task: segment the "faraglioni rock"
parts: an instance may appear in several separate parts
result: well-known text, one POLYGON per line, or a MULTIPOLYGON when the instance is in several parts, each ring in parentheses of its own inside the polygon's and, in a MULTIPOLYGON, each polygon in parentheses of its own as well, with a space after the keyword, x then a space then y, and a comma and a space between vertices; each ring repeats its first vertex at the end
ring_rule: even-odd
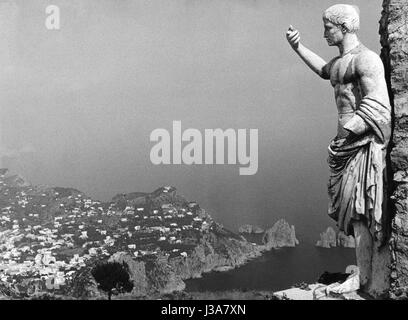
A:
POLYGON ((335 230, 331 227, 328 227, 324 232, 320 234, 320 240, 317 241, 316 246, 326 248, 336 247, 337 245, 337 238, 335 230))
POLYGON ((239 233, 254 234, 260 234, 266 232, 261 227, 255 226, 248 224, 244 225, 239 228, 239 233))
POLYGON ((337 236, 337 243, 339 247, 350 248, 355 248, 356 244, 355 243, 355 238, 351 235, 348 236, 343 233, 345 232, 339 232, 337 236))
POLYGON ((320 234, 320 240, 317 241, 316 244, 317 247, 328 248, 338 247, 351 248, 355 248, 355 241, 354 237, 350 235, 350 236, 345 235, 344 232, 339 232, 337 235, 336 232, 332 227, 328 227, 324 232, 320 234))
POLYGON ((273 248, 290 247, 294 247, 299 244, 299 242, 296 237, 295 231, 295 227, 293 225, 291 226, 283 219, 278 220, 273 226, 265 231, 262 241, 268 251, 273 248))

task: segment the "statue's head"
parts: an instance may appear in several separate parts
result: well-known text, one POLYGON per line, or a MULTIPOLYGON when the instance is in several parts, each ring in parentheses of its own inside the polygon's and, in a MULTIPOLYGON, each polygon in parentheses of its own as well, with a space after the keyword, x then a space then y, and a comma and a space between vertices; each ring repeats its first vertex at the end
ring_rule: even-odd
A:
POLYGON ((331 46, 340 44, 347 33, 355 33, 359 30, 360 24, 359 14, 359 10, 357 6, 350 5, 344 4, 338 4, 330 7, 324 11, 323 16, 324 27, 325 29, 324 33, 324 37, 331 46))

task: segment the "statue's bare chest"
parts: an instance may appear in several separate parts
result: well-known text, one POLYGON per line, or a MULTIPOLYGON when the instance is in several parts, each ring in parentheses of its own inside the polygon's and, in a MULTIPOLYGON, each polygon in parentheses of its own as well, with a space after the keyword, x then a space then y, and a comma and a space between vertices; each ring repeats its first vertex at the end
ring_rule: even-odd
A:
POLYGON ((330 70, 330 80, 334 90, 335 98, 339 116, 339 124, 341 128, 348 120, 354 112, 361 99, 361 90, 355 68, 353 59, 356 55, 348 54, 343 57, 339 57, 333 61, 330 70))
POLYGON ((330 81, 333 86, 351 84, 356 80, 356 73, 354 69, 353 59, 354 55, 348 54, 343 57, 340 57, 333 61, 330 71, 330 81))

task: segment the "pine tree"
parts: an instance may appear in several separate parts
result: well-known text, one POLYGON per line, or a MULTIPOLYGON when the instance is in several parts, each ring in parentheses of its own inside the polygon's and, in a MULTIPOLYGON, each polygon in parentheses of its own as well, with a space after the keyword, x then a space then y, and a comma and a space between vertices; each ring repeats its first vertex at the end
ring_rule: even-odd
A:
POLYGON ((112 294, 116 294, 116 295, 120 293, 131 292, 133 288, 133 284, 130 278, 128 267, 127 263, 111 262, 98 263, 92 270, 91 273, 94 278, 98 284, 98 288, 108 294, 108 299, 111 300, 112 294))

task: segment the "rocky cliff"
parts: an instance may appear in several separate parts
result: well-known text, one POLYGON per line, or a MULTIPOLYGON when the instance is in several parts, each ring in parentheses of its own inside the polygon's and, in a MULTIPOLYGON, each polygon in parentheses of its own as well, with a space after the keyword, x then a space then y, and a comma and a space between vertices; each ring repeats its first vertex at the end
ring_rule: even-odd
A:
POLYGON ((382 57, 386 70, 386 75, 393 108, 393 136, 389 147, 390 151, 388 161, 390 165, 389 180, 389 192, 391 199, 389 209, 389 216, 391 220, 391 236, 389 244, 392 252, 391 293, 392 298, 408 298, 408 172, 408 48, 407 42, 408 30, 408 3, 404 0, 383 0, 383 6, 382 17, 380 23, 380 30, 382 50, 382 57))
POLYGON ((250 259, 254 258, 260 255, 263 249, 262 247, 247 243, 243 247, 241 238, 225 238, 222 234, 224 229, 217 229, 213 233, 205 235, 201 240, 198 246, 194 247, 194 252, 185 258, 179 257, 172 259, 169 262, 180 276, 184 279, 200 277, 204 273, 212 271, 224 271, 235 268, 244 264, 250 259))
POLYGON ((283 219, 278 220, 272 227, 266 230, 264 235, 262 241, 268 251, 273 248, 290 247, 294 247, 299 244, 299 242, 296 237, 295 231, 295 227, 293 225, 291 226, 283 219))

